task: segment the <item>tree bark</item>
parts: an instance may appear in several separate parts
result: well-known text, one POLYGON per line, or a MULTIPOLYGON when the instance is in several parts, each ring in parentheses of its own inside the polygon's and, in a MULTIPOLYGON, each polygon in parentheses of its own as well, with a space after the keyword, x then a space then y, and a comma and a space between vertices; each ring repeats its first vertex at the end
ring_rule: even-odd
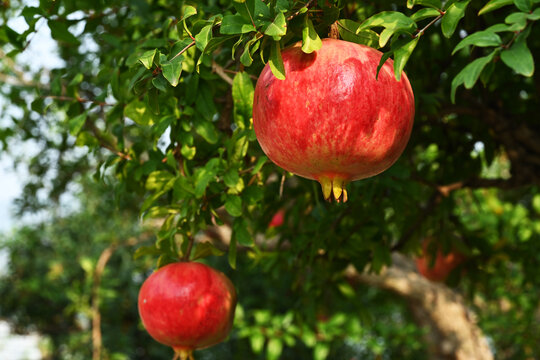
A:
POLYGON ((408 300, 415 318, 420 326, 426 328, 425 339, 428 345, 431 360, 493 360, 493 356, 486 339, 478 326, 474 315, 466 306, 462 296, 443 284, 431 282, 416 272, 413 262, 404 256, 396 253, 393 256, 393 265, 383 270, 378 274, 360 273, 352 266, 348 267, 345 274, 349 280, 392 291, 408 300))

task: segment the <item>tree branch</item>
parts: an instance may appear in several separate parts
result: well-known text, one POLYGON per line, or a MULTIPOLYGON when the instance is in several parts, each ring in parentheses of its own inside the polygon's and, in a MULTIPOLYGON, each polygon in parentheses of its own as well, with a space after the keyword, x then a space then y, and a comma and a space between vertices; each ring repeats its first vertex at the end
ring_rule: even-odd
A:
POLYGON ((443 284, 431 282, 419 274, 414 269, 414 265, 411 260, 397 253, 393 253, 393 265, 384 269, 378 274, 359 273, 351 264, 346 270, 344 274, 351 283, 360 283, 392 291, 405 298, 421 309, 423 314, 429 318, 431 324, 440 335, 437 341, 431 344, 432 353, 430 359, 482 360, 493 360, 493 355, 485 338, 476 323, 475 316, 467 308, 462 296, 443 284))

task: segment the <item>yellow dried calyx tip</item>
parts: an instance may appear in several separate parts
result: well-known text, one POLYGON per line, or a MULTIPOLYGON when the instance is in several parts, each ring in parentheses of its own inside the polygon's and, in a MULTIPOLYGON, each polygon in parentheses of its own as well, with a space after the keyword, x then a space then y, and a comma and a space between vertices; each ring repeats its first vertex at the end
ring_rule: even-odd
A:
POLYGON ((180 349, 175 349, 175 358, 174 356, 173 360, 181 359, 179 360, 194 360, 192 350, 180 349))
POLYGON ((336 177, 332 179, 325 176, 319 178, 320 185, 321 183, 324 198, 328 201, 332 201, 332 198, 338 202, 346 202, 348 199, 347 191, 345 188, 347 183, 342 178, 336 177))

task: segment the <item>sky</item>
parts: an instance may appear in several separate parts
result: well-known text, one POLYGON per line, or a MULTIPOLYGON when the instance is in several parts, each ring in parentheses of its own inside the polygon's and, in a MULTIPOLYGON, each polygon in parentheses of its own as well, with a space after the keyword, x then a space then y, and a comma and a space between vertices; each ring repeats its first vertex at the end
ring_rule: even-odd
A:
MULTIPOLYGON (((20 194, 22 189, 21 184, 24 177, 23 169, 14 170, 12 159, 0 152, 0 232, 9 236, 9 231, 20 222, 12 216, 12 201, 20 194)), ((18 57, 17 62, 28 64, 32 70, 36 71, 41 68, 53 68, 61 63, 61 59, 55 54, 55 42, 51 39, 49 27, 37 24, 39 29, 28 48, 18 57)), ((42 358, 38 348, 39 338, 38 334, 31 334, 27 336, 12 336, 9 327, 5 322, 0 322, 0 360, 37 360, 42 358)), ((27 29, 25 20, 21 17, 8 20, 9 26, 20 33, 27 29)), ((6 254, 0 252, 0 274, 4 271, 6 264, 6 254)), ((26 5, 35 6, 39 5, 38 1, 26 1, 26 5)), ((8 120, 0 114, 0 122, 4 127, 8 120)), ((14 143, 10 148, 11 151, 18 151, 14 143)), ((27 151, 21 147, 20 151, 27 151)))

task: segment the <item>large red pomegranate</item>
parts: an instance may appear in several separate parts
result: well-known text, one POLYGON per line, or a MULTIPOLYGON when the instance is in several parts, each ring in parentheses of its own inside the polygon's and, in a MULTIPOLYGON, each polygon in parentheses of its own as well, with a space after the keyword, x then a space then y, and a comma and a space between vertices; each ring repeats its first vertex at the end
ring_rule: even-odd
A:
POLYGON ((152 274, 143 284, 140 290, 138 300, 139 313, 146 330, 154 339, 163 344, 170 346, 175 350, 176 358, 184 359, 193 359, 192 354, 193 350, 209 347, 223 341, 231 330, 237 298, 235 288, 229 279, 222 273, 206 265, 195 262, 179 262, 164 266, 152 274))
POLYGON ((258 140, 264 152, 275 163, 286 170, 303 177, 320 181, 326 200, 333 195, 336 200, 347 201, 347 193, 344 188, 348 182, 373 176, 382 172, 392 165, 402 153, 410 136, 414 115, 414 96, 406 74, 402 74, 400 81, 395 80, 392 60, 387 60, 376 79, 376 72, 382 53, 376 49, 353 43, 329 38, 324 40, 320 50, 307 55, 302 51, 300 43, 282 51, 286 80, 279 80, 272 73, 267 63, 256 84, 253 112, 254 129, 258 140))

